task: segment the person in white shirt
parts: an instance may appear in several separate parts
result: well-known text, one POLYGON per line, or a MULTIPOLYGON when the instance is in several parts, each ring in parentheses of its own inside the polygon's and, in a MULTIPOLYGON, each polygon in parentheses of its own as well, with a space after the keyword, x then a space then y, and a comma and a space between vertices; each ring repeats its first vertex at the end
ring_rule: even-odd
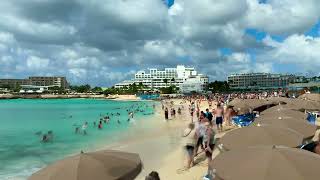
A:
POLYGON ((86 121, 85 124, 82 125, 82 131, 85 136, 87 134, 86 130, 88 126, 88 123, 86 121))

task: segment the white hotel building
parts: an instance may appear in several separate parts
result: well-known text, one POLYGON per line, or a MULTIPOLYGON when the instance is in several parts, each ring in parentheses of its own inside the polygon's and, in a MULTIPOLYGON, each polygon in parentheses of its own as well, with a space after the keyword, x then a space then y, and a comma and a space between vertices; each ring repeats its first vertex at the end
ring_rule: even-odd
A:
POLYGON ((148 72, 144 71, 138 71, 135 75, 134 80, 127 80, 122 82, 115 85, 115 88, 122 88, 129 85, 134 83, 137 84, 141 83, 149 88, 154 89, 158 89, 171 86, 172 85, 179 87, 181 92, 185 92, 185 93, 193 91, 199 92, 204 90, 204 88, 208 83, 209 80, 207 76, 200 74, 192 67, 186 67, 182 65, 179 65, 175 68, 166 68, 163 70, 159 70, 155 68, 149 69, 148 72))

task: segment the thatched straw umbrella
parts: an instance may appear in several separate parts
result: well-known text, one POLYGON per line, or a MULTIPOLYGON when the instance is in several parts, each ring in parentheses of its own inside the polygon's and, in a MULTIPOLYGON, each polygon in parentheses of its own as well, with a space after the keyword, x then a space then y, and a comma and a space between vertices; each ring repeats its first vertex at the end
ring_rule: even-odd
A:
POLYGON ((319 169, 320 165, 320 156, 311 152, 295 148, 277 147, 252 147, 250 148, 246 148, 234 150, 219 154, 212 162, 211 167, 216 168, 216 179, 231 180, 303 180, 312 180, 319 179, 320 175, 319 169))
POLYGON ((296 110, 289 109, 287 105, 283 106, 284 105, 279 105, 268 109, 262 112, 261 112, 260 116, 262 117, 264 116, 270 118, 277 118, 275 119, 282 118, 282 119, 285 118, 291 117, 293 118, 302 120, 306 120, 307 116, 306 114, 300 111, 296 110))
POLYGON ((28 180, 89 180, 126 180, 133 179, 141 172, 142 168, 142 163, 138 154, 128 153, 116 151, 111 151, 101 151, 89 153, 82 153, 78 155, 66 158, 46 167, 43 169, 33 174, 28 180))
POLYGON ((284 145, 290 147, 297 147, 303 143, 303 135, 291 129, 282 127, 268 126, 250 126, 248 127, 240 128, 229 132, 222 137, 219 141, 223 146, 224 150, 231 150, 248 147, 253 146, 259 146, 270 145, 268 146, 277 145, 284 145))
POLYGON ((309 124, 308 122, 299 120, 292 118, 288 118, 278 119, 271 117, 264 116, 266 117, 256 119, 254 123, 251 124, 251 126, 258 126, 269 125, 278 127, 287 128, 291 129, 303 135, 303 137, 305 140, 309 139, 313 137, 317 128, 317 126, 309 124))
POLYGON ((312 93, 308 94, 304 94, 298 97, 300 99, 307 99, 308 100, 320 102, 320 94, 312 93))
POLYGON ((291 109, 293 109, 303 111, 320 111, 320 102, 307 100, 297 99, 294 100, 286 105, 285 107, 291 109))
POLYGON ((271 103, 265 100, 259 99, 235 99, 228 104, 229 106, 233 106, 233 109, 239 113, 237 114, 244 114, 249 113, 258 108, 265 106, 271 105, 271 103))

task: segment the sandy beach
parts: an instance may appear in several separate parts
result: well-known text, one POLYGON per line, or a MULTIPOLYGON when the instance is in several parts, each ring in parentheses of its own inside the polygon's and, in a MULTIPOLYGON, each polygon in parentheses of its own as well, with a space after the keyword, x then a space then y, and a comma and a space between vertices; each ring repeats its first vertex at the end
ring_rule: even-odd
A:
POLYGON ((108 95, 106 98, 106 99, 110 99, 120 101, 137 101, 141 99, 135 95, 108 95))
MULTIPOLYGON (((172 180, 182 179, 187 180, 202 179, 206 172, 208 166, 205 155, 204 153, 200 153, 196 158, 195 162, 196 162, 195 166, 187 171, 182 171, 186 160, 186 155, 183 142, 182 134, 188 124, 192 120, 187 106, 184 107, 181 115, 177 115, 175 119, 169 116, 169 121, 164 120, 164 114, 159 105, 154 118, 150 123, 149 126, 156 126, 157 130, 150 131, 146 130, 137 134, 131 134, 135 132, 133 128, 128 134, 128 137, 124 138, 124 140, 106 147, 112 149, 132 152, 140 154, 142 160, 144 164, 144 168, 141 174, 135 179, 140 180, 144 180, 146 175, 152 171, 157 171, 160 175, 161 179, 172 180)), ((208 102, 202 102, 200 109, 205 110, 208 106, 208 102)), ((181 101, 180 99, 173 99, 174 106, 178 107, 181 101)), ((219 153, 219 149, 214 149, 213 158, 219 153)), ((217 138, 221 137, 225 132, 216 135, 217 138)))

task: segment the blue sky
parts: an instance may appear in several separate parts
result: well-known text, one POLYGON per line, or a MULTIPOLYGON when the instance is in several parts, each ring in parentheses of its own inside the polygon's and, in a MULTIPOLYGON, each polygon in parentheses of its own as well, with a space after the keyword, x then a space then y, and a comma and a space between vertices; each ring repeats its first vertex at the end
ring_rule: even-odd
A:
POLYGON ((179 64, 197 67, 198 71, 208 75, 212 81, 217 80, 225 80, 230 73, 262 72, 279 73, 295 73, 319 76, 320 62, 320 1, 316 0, 209 0, 198 1, 190 0, 152 0, 114 1, 107 3, 102 0, 97 0, 90 2, 83 0, 64 0, 46 1, 32 0, 26 1, 16 0, 0 1, 0 78, 24 78, 31 75, 55 75, 66 76, 72 84, 88 83, 92 85, 109 86, 125 79, 131 79, 137 70, 155 67, 174 67, 179 64))

